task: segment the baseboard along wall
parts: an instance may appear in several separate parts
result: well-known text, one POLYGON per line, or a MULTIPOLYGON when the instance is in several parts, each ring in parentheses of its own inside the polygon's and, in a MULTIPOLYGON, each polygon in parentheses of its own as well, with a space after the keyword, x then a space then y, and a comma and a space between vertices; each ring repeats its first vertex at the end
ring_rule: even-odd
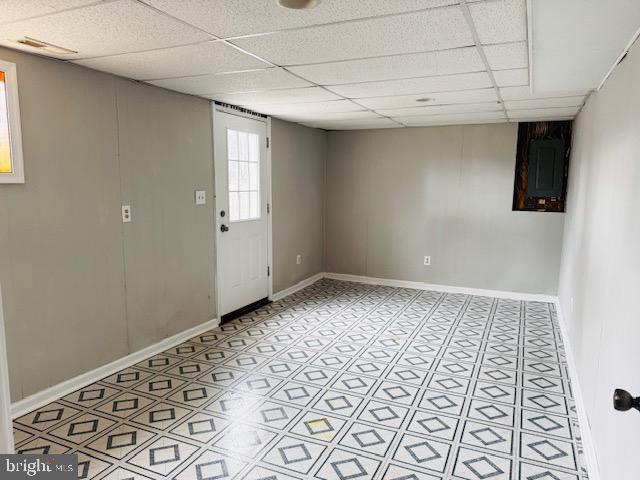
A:
POLYGON ((147 358, 162 352, 191 338, 216 327, 220 324, 216 318, 208 321, 177 334, 102 366, 50 387, 37 393, 11 404, 11 418, 16 418, 41 407, 66 395, 133 365, 147 358))

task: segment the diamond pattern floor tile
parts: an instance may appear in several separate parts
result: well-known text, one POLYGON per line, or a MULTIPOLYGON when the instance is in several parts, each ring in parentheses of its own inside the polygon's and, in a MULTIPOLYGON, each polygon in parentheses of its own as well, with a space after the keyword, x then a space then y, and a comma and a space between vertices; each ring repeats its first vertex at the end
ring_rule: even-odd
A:
POLYGON ((550 304, 324 280, 109 376, 14 420, 14 439, 19 453, 79 453, 79 478, 102 480, 218 479, 251 480, 586 480, 579 432, 555 310, 550 304))

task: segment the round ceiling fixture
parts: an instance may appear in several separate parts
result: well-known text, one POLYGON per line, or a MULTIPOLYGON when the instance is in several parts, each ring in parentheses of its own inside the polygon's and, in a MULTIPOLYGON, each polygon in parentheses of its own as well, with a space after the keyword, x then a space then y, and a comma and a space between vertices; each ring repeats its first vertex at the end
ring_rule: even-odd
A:
POLYGON ((314 8, 319 5, 321 0, 277 0, 279 5, 286 8, 293 9, 299 9, 297 10, 305 9, 309 9, 314 8))
POLYGON ((420 98, 416 99, 416 102, 422 102, 420 103, 429 102, 433 100, 432 98, 424 97, 422 98, 420 98))

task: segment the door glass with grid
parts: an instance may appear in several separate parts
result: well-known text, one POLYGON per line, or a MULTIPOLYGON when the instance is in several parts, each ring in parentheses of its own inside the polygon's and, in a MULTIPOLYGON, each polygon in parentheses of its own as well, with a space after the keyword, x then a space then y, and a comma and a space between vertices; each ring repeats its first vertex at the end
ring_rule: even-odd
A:
POLYGON ((227 129, 228 173, 229 207, 229 214, 230 222, 234 222, 258 219, 261 213, 260 196, 260 140, 259 135, 253 133, 227 129))

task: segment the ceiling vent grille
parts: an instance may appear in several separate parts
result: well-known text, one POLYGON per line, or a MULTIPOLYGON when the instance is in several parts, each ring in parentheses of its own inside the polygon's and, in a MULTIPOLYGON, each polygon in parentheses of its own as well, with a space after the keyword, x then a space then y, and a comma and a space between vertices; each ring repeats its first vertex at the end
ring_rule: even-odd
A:
POLYGON ((77 54, 78 52, 73 50, 62 47, 40 40, 25 36, 23 39, 17 40, 17 44, 18 43, 22 45, 56 54, 62 55, 66 55, 77 54))
POLYGON ((235 110, 244 114, 260 118, 267 118, 267 115, 262 114, 249 110, 245 108, 217 101, 214 101, 215 104, 228 109, 235 110))

